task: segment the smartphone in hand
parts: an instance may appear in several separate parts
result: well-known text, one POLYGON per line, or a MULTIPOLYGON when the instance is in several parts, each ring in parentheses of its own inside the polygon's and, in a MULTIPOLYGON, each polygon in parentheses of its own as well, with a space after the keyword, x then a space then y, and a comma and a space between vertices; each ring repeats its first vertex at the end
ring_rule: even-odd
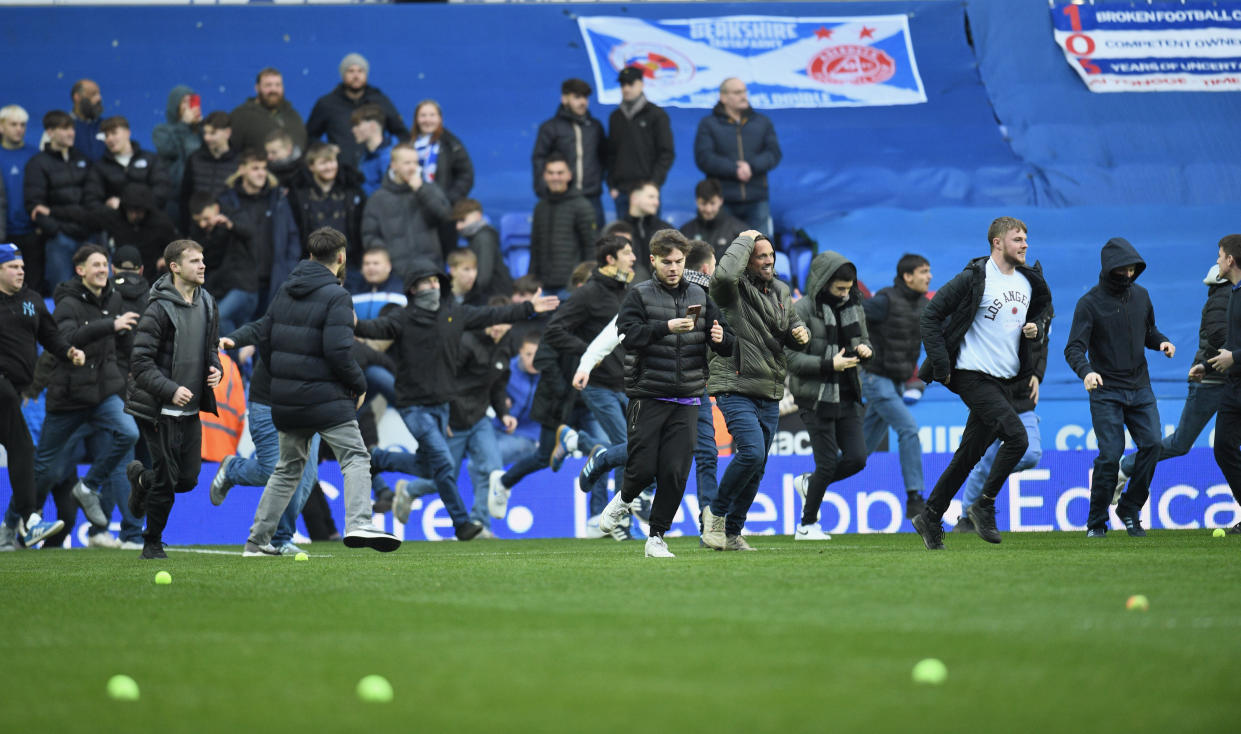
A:
POLYGON ((688 306, 686 317, 692 319, 696 322, 702 311, 702 305, 698 304, 688 306))

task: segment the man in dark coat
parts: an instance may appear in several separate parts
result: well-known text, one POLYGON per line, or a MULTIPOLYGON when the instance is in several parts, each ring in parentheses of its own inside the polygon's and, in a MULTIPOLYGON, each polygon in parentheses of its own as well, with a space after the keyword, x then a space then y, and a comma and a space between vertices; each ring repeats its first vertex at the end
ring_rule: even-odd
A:
POLYGON ((326 135, 327 141, 339 147, 341 164, 357 167, 364 152, 362 144, 355 140, 352 130, 351 117, 355 110, 366 105, 377 105, 384 112, 384 129, 399 141, 407 140, 410 134, 395 106, 380 89, 368 84, 369 63, 360 53, 350 53, 343 58, 339 66, 342 81, 333 90, 316 101, 306 125, 306 133, 310 140, 317 140, 326 135))
MULTIPOLYGON (((1220 276, 1230 283, 1230 295, 1227 312, 1227 330, 1224 343, 1216 355, 1207 360, 1207 368, 1228 378, 1227 388, 1221 400, 1216 421, 1216 434, 1214 444, 1214 456, 1236 500, 1241 498, 1241 299, 1236 295, 1241 279, 1241 235, 1231 233, 1220 240, 1217 262, 1220 276)), ((1228 534, 1241 534, 1241 521, 1228 530, 1228 534)))
POLYGON ((220 205, 209 193, 197 192, 190 200, 189 211, 192 223, 189 236, 203 246, 205 263, 207 268, 206 287, 217 301, 221 333, 230 333, 252 318, 259 303, 259 279, 253 249, 253 235, 243 222, 235 222, 221 212, 220 205))
POLYGON ((631 239, 636 260, 635 269, 635 281, 639 282, 651 278, 649 242, 656 232, 665 229, 674 229, 672 225, 659 218, 658 214, 660 207, 660 191, 653 181, 644 181, 633 187, 628 196, 628 210, 617 220, 629 223, 633 230, 631 239))
POLYGON ((572 176, 568 162, 563 156, 554 153, 547 158, 543 176, 548 191, 534 207, 531 235, 531 273, 550 291, 559 292, 568 286, 572 271, 580 262, 592 260, 596 225, 590 206, 577 190, 570 187, 572 176))
POLYGON ((91 234, 88 211, 85 202, 86 183, 90 164, 88 158, 73 145, 76 136, 73 119, 64 111, 54 110, 44 114, 42 122, 48 141, 43 149, 27 161, 23 182, 24 204, 36 229, 43 240, 44 256, 44 283, 50 292, 60 283, 73 277, 72 256, 91 234))
POLYGON ((253 149, 264 150, 267 135, 275 129, 284 129, 289 133, 298 149, 305 150, 307 142, 307 133, 301 116, 284 95, 283 77, 278 70, 267 66, 258 73, 255 86, 256 95, 248 99, 230 113, 232 131, 231 144, 234 150, 241 152, 253 149))
MULTIPOLYGON (((640 182, 651 181, 658 188, 662 188, 675 158, 674 142, 668 115, 658 106, 648 101, 644 94, 644 75, 641 69, 631 66, 621 70, 618 79, 621 86, 622 102, 610 115, 606 162, 609 192, 615 203, 617 217, 625 217, 629 208, 629 194, 640 182)), ((639 263, 646 270, 645 260, 639 263)))
MULTIPOLYGON (((453 521, 458 540, 471 540, 483 530, 481 524, 471 521, 456 487, 455 470, 445 438, 449 417, 448 401, 454 390, 454 375, 460 363, 459 353, 463 332, 499 323, 509 323, 529 318, 534 314, 554 310, 559 304, 559 298, 538 294, 530 302, 501 307, 476 307, 458 304, 452 298, 449 277, 429 260, 417 258, 409 268, 405 282, 410 304, 377 319, 359 322, 355 330, 358 337, 395 340, 389 352, 395 356, 399 367, 395 387, 397 408, 407 428, 418 443, 418 454, 375 450, 371 458, 378 469, 433 478, 442 501, 453 521)), ((393 505, 398 521, 408 520, 408 504, 399 495, 393 505)))
POLYGON ((300 262, 281 286, 265 318, 260 321, 259 352, 271 375, 271 417, 279 435, 280 458, 265 488, 242 555, 246 556, 281 555, 269 542, 302 477, 313 436, 317 434, 332 448, 343 474, 346 511, 344 545, 351 548, 368 547, 384 553, 398 549, 400 540, 372 525, 370 495, 371 477, 370 464, 355 414, 366 392, 366 379, 352 352, 354 316, 351 297, 338 281, 346 264, 346 239, 341 232, 326 227, 313 232, 308 240, 309 260, 300 262))
POLYGON ((481 203, 474 199, 466 198, 459 201, 453 208, 452 215, 458 235, 465 239, 469 248, 477 257, 477 271, 476 286, 484 294, 508 297, 513 294, 513 278, 501 252, 498 232, 484 217, 481 203))
POLYGON ((188 229, 189 223, 188 204, 191 196, 201 190, 214 196, 223 193, 228 187, 227 180, 237 172, 240 161, 238 152, 230 148, 231 123, 227 112, 214 111, 204 119, 202 127, 203 146, 188 156, 179 194, 181 217, 176 224, 184 230, 188 229))
POLYGON ((771 232, 768 175, 780 162, 782 155, 773 124, 769 118, 757 112, 749 105, 745 83, 736 78, 728 78, 720 85, 720 102, 700 121, 695 138, 695 163, 705 175, 718 179, 723 186, 724 202, 729 212, 752 227, 762 231, 771 232))
POLYGON ((163 250, 168 243, 178 238, 177 228, 167 214, 160 210, 150 189, 142 183, 130 183, 121 193, 119 208, 115 209, 105 206, 97 207, 90 212, 91 226, 103 230, 116 248, 127 246, 135 247, 140 254, 142 265, 148 273, 157 273, 161 270, 163 250))
POLYGON ((176 240, 168 245, 163 256, 170 272, 160 277, 151 289, 149 305, 137 324, 130 359, 132 380, 127 387, 126 412, 138 419, 139 429, 151 455, 151 469, 134 460, 125 468, 131 491, 128 505, 134 517, 147 517, 141 559, 166 559, 162 537, 176 494, 195 489, 201 467, 201 424, 198 412, 218 413, 213 390, 223 375, 216 348, 218 337, 218 315, 215 302, 204 287, 205 267, 201 245, 191 240, 176 240))
POLYGON ((261 312, 299 260, 302 252, 302 246, 287 194, 278 184, 276 177, 267 171, 267 162, 262 151, 251 150, 242 154, 240 167, 232 186, 219 196, 221 210, 226 217, 249 233, 258 279, 259 309, 261 312))
POLYGON ((603 227, 604 221, 601 199, 606 143, 606 139, 602 123, 589 113, 589 99, 592 92, 591 87, 582 79, 569 79, 563 82, 561 89, 561 103, 555 115, 540 125, 532 154, 532 169, 535 193, 542 198, 548 194, 548 184, 544 176, 545 165, 554 153, 564 157, 572 177, 572 190, 580 194, 592 208, 596 227, 603 227))
POLYGON ((728 247, 742 230, 748 229, 745 223, 733 216, 723 209, 722 189, 718 180, 711 178, 706 178, 698 183, 695 188, 696 217, 682 225, 680 230, 687 238, 703 240, 712 246, 717 261, 722 258, 728 247))
POLYGON ((83 203, 88 207, 107 206, 114 209, 119 208, 121 194, 128 184, 135 183, 147 186, 155 198, 157 207, 162 209, 174 193, 172 183, 157 154, 140 148, 131 138, 129 123, 124 117, 114 116, 104 121, 101 128, 105 136, 107 151, 99 160, 93 163, 88 173, 83 203))
POLYGON ((348 242, 347 255, 346 288, 361 281, 358 269, 362 261, 361 223, 366 197, 363 191, 361 174, 350 166, 339 164, 339 151, 335 145, 316 141, 309 146, 303 163, 293 175, 288 197, 304 248, 307 244, 310 233, 322 227, 330 227, 345 234, 348 242))
POLYGON ((1093 468, 1087 538, 1105 538, 1109 520, 1107 511, 1117 484, 1120 460, 1124 451, 1126 426, 1139 450, 1127 491, 1121 496, 1116 512, 1130 536, 1146 536, 1139 515, 1149 496, 1149 487, 1160 452, 1160 423, 1156 399, 1151 388, 1144 348, 1160 351, 1171 359, 1176 348, 1156 326, 1153 307, 1146 290, 1134 282, 1147 267, 1135 248, 1124 238, 1112 238, 1102 247, 1100 281, 1078 301, 1064 355, 1070 367, 1081 378, 1090 398, 1092 422, 1099 449, 1093 468))

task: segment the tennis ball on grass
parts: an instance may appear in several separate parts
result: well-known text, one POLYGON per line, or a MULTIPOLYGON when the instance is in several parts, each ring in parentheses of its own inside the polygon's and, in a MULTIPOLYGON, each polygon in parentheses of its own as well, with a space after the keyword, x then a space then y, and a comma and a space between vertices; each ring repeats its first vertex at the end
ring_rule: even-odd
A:
POLYGON ((1226 536, 1226 531, 1222 528, 1217 528, 1213 530, 1212 535, 1215 538, 1221 538, 1226 536))
POLYGON ((1145 595, 1137 594, 1129 597, 1126 602, 1126 609, 1133 611, 1147 611, 1149 608, 1149 600, 1145 595))
POLYGON ((139 699, 140 693, 138 685, 134 679, 127 675, 121 674, 113 675, 108 681, 107 686, 107 695, 114 700, 123 701, 135 701, 139 699))
POLYGON ((387 703, 392 701, 394 695, 392 686, 387 679, 380 675, 371 674, 366 676, 359 680, 356 691, 359 699, 365 702, 387 703))
POLYGON ((912 669, 912 678, 915 683, 922 684, 937 685, 941 684, 946 680, 948 673, 946 665, 940 660, 933 658, 920 660, 912 669))
POLYGON ((308 561, 308 555, 304 552, 298 552, 294 557, 294 561, 308 561))
POLYGON ((154 580, 157 585, 168 585, 172 583, 172 577, 170 573, 166 571, 160 571, 155 574, 154 580))

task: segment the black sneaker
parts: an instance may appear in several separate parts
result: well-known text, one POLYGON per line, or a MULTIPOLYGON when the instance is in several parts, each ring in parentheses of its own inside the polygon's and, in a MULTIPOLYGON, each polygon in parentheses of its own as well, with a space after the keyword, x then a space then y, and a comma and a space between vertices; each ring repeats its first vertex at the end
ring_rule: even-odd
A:
POLYGON ((126 467, 126 474, 131 490, 128 501, 128 506, 131 513, 135 518, 142 518, 145 514, 145 501, 147 492, 142 482, 142 475, 146 467, 139 461, 135 460, 128 463, 126 467))
POLYGON ((144 541, 144 546, 139 559, 165 559, 167 558, 162 541, 148 541, 144 541))
POLYGON ((383 490, 376 494, 375 500, 373 504, 373 512, 376 514, 385 514, 391 511, 395 494, 391 489, 383 490))
POLYGON ((1139 512, 1130 512, 1121 507, 1117 507, 1116 513, 1118 517, 1124 524, 1128 535, 1132 537, 1145 537, 1147 533, 1142 526, 1139 512))
POLYGON ((1106 537, 1107 528, 1089 528, 1085 537, 1090 538, 1102 538, 1106 537))
POLYGON ((975 533, 976 529, 972 520, 967 515, 961 517, 952 532, 967 533, 975 533))
POLYGON ((925 509, 926 505, 925 500, 918 491, 914 491, 907 492, 906 513, 906 518, 911 520, 921 514, 925 509))
POLYGON ((944 530, 940 519, 933 520, 929 518, 928 514, 925 510, 912 519, 912 524, 922 538, 927 550, 944 550, 943 542, 944 530))
POLYGON ((482 524, 470 522, 455 527, 455 535, 458 541, 468 541, 473 539, 479 535, 483 528, 482 524))
POLYGON ((996 544, 1001 543, 1002 539, 995 523, 995 508, 993 503, 984 503, 979 501, 970 506, 967 511, 967 516, 973 523, 977 534, 987 542, 996 544))
POLYGON ((1241 522, 1238 522, 1237 524, 1226 530, 1226 534, 1237 535, 1241 535, 1241 522))

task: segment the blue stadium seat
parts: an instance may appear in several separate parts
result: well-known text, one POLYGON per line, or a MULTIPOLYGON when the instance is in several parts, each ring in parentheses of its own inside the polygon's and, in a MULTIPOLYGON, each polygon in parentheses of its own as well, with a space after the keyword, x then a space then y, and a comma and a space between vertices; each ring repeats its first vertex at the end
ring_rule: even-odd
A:
POLYGON ((661 213, 660 217, 669 224, 678 229, 687 222, 695 218, 697 214, 693 211, 677 210, 666 210, 661 213))
POLYGON ((813 251, 807 248, 797 249, 793 254, 794 273, 796 277, 796 283, 799 288, 804 291, 807 283, 811 263, 815 254, 813 251))
POLYGON ((782 232, 777 234, 774 244, 774 249, 779 252, 789 253, 795 246, 798 239, 796 233, 792 232, 782 232))
POLYGON ((504 255, 505 261, 509 271, 514 278, 522 277, 528 273, 530 264, 530 250, 528 246, 513 246, 504 255))
POLYGON ((788 255, 783 252, 775 252, 775 272, 777 277, 787 282, 791 282, 792 278, 792 273, 791 262, 788 255))
POLYGON ((503 214, 500 220, 501 249, 505 254, 514 247, 529 247, 531 238, 532 218, 530 214, 521 212, 503 214))

